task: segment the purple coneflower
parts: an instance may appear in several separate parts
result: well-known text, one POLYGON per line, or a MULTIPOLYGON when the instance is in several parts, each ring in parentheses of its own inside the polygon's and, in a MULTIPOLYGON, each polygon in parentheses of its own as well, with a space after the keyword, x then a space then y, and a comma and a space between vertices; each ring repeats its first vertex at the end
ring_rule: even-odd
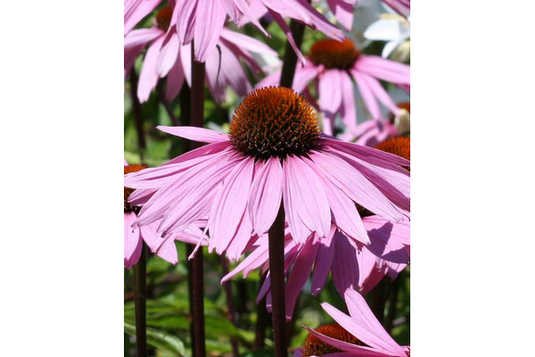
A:
POLYGON ((265 7, 285 33, 296 53, 302 56, 294 41, 289 27, 283 18, 290 18, 298 21, 312 28, 317 29, 330 37, 340 40, 345 39, 342 31, 332 24, 322 15, 309 4, 307 0, 254 0, 249 3, 244 0, 182 0, 177 3, 173 12, 172 26, 167 33, 167 39, 174 35, 178 36, 180 44, 188 44, 195 40, 195 59, 200 62, 204 62, 215 48, 228 14, 231 22, 238 24, 243 16, 262 31, 265 35, 269 36, 258 20, 258 7, 265 7))
MULTIPOLYGON (((180 46, 177 37, 172 37, 165 49, 161 50, 165 37, 165 32, 169 27, 172 14, 172 7, 166 7, 159 11, 155 19, 155 25, 151 28, 132 30, 125 38, 124 43, 125 77, 130 71, 136 58, 145 46, 150 43, 144 59, 143 66, 139 77, 138 92, 138 97, 141 103, 147 101, 151 92, 156 86, 159 78, 167 77, 166 99, 171 100, 178 94, 185 80, 191 87, 191 45, 180 46)), ((211 53, 206 60, 206 79, 208 88, 216 101, 220 103, 225 101, 227 87, 231 87, 239 96, 245 96, 252 88, 247 75, 240 60, 248 65, 254 75, 263 71, 251 54, 256 53, 277 56, 277 53, 266 45, 248 36, 223 28, 216 44, 219 50, 211 53)))
MULTIPOLYGON (((352 41, 348 39, 342 42, 327 39, 316 42, 311 48, 308 57, 310 61, 303 67, 297 67, 293 84, 293 88, 299 93, 304 92, 310 82, 318 85, 319 108, 323 114, 323 132, 329 135, 333 134, 335 117, 339 112, 349 131, 358 132, 352 77, 355 81, 372 119, 378 120, 382 117, 379 102, 386 106, 390 111, 397 115, 400 109, 396 106, 390 97, 381 85, 379 79, 393 83, 408 86, 410 82, 410 66, 374 56, 362 54, 352 41)), ((268 76, 258 84, 257 88, 272 85, 279 82, 281 74, 280 70, 268 76)))
POLYGON ((315 330, 302 326, 311 333, 301 348, 295 352, 294 357, 327 356, 364 357, 410 357, 410 346, 401 346, 393 340, 373 314, 361 294, 353 290, 347 290, 345 294, 345 300, 350 316, 343 313, 328 303, 321 303, 322 307, 337 323, 323 326, 315 330))
POLYGON ((179 233, 198 219, 207 218, 206 230, 210 235, 208 247, 222 255, 231 245, 240 255, 248 245, 270 230, 282 202, 291 237, 298 243, 305 243, 313 232, 320 239, 328 239, 333 224, 347 235, 368 244, 370 240, 354 203, 393 223, 407 219, 410 203, 406 190, 409 184, 409 171, 399 166, 410 166, 410 162, 404 158, 375 149, 321 136, 317 118, 309 104, 292 90, 284 87, 268 87, 251 92, 238 107, 231 121, 229 135, 210 130, 192 127, 159 127, 162 132, 209 144, 174 159, 160 166, 125 176, 125 185, 137 189, 129 199, 143 206, 134 226, 144 226, 160 220, 158 231, 164 238, 179 233))

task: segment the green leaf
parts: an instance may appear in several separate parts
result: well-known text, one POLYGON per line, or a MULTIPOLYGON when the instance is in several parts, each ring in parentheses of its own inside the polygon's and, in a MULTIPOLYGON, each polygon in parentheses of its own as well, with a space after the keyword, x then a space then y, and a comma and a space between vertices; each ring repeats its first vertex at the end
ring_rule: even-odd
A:
MULTIPOLYGON (((172 353, 176 356, 181 357, 185 357, 185 348, 183 342, 179 339, 165 332, 152 328, 147 328, 147 343, 155 347, 168 352, 172 353)), ((135 336, 136 332, 135 324, 125 321, 124 326, 125 332, 131 335, 135 336)))

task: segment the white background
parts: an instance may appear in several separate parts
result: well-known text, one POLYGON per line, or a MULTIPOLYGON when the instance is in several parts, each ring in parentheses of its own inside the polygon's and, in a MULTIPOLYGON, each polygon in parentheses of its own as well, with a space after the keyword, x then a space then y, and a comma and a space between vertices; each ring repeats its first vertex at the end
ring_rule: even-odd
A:
MULTIPOLYGON (((535 233, 534 115, 534 5, 521 1, 497 2, 483 1, 459 2, 413 0, 411 21, 412 109, 412 198, 411 333, 412 357, 535 356, 533 345, 535 233)), ((119 356, 123 354, 123 253, 121 201, 123 146, 123 92, 122 9, 120 1, 19 1, 0 4, 2 49, 0 59, 0 107, 1 201, 0 317, 2 356, 119 356)))

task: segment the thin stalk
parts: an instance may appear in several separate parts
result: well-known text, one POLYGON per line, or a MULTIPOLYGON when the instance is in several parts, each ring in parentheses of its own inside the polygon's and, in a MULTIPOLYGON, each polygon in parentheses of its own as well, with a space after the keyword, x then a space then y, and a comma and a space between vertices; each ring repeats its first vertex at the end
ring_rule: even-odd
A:
POLYGON ((388 317, 385 323, 385 329, 388 331, 392 331, 393 323, 396 317, 397 311, 397 305, 400 279, 398 278, 391 282, 390 286, 389 307, 389 312, 388 317))
POLYGON ((130 74, 130 82, 131 84, 130 88, 130 92, 132 103, 132 107, 135 124, 136 129, 138 138, 138 144, 140 151, 141 162, 143 160, 143 152, 146 148, 146 144, 145 135, 143 127, 143 121, 142 116, 141 105, 137 96, 138 77, 136 73, 134 67, 130 74))
MULTIPOLYGON (((193 306, 193 326, 194 336, 193 340, 195 348, 195 356, 202 357, 206 357, 205 334, 204 307, 204 293, 203 248, 198 250, 193 259, 193 282, 192 286, 193 306)), ((191 102, 191 126, 204 127, 204 94, 205 72, 205 63, 199 63, 194 60, 194 42, 193 40, 191 53, 192 73, 191 102)), ((192 142, 190 147, 195 148, 200 147, 201 143, 192 142)))
MULTIPOLYGON (((192 356, 196 356, 195 352, 195 338, 193 318, 194 314, 193 288, 193 260, 187 260, 187 280, 188 290, 189 304, 190 318, 191 316, 190 323, 190 332, 191 340, 192 356)), ((193 252, 194 246, 186 243, 186 257, 189 257, 193 252)))
POLYGON ((388 294, 388 279, 385 277, 370 291, 371 299, 370 307, 375 316, 380 323, 384 325, 385 310, 386 302, 388 294))
POLYGON ((275 350, 275 357, 287 357, 286 324, 285 301, 285 287, 284 264, 284 243, 285 215, 283 206, 281 202, 278 214, 273 224, 269 230, 269 251, 270 279, 272 303, 272 310, 275 350))
MULTIPOLYGON (((231 281, 226 281, 224 284, 224 288, 226 296, 227 304, 227 318, 235 327, 235 315, 234 300, 233 298, 231 281)), ((220 258, 222 267, 222 276, 228 275, 229 271, 229 262, 227 258, 222 254, 220 258)), ((238 341, 235 337, 231 337, 230 341, 234 357, 238 357, 239 351, 238 341)))
MULTIPOLYGON (((255 327, 255 339, 252 350, 252 351, 263 349, 265 345, 265 339, 266 333, 265 333, 269 315, 266 308, 266 296, 257 304, 257 319, 255 327)), ((267 273, 266 271, 261 277, 259 286, 259 290, 260 290, 265 280, 267 273)))
POLYGON ((135 309, 136 331, 137 355, 139 357, 146 357, 147 355, 146 317, 146 273, 147 249, 147 245, 142 241, 142 252, 139 261, 134 266, 134 293, 135 309))

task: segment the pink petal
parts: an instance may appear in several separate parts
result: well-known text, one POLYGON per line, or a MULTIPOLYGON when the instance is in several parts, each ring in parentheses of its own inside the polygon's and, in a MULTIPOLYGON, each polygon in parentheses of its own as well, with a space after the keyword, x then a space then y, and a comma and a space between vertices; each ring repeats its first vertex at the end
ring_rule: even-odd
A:
POLYGON ((173 67, 178 58, 179 49, 180 45, 179 41, 178 36, 174 31, 172 35, 166 44, 160 49, 160 53, 157 60, 156 69, 158 73, 161 78, 166 76, 173 67))
POLYGON ((286 35, 287 39, 300 61, 304 66, 306 64, 306 60, 299 48, 296 44, 289 26, 286 23, 282 16, 278 13, 268 8, 269 13, 271 14, 273 18, 277 23, 286 35))
POLYGON ((312 282, 312 286, 311 291, 313 296, 316 296, 322 291, 330 272, 334 256, 335 246, 334 242, 332 240, 333 234, 334 236, 335 227, 333 226, 330 233, 326 238, 319 240, 319 245, 314 266, 314 270, 312 282))
MULTIPOLYGON (((350 352, 348 353, 333 353, 332 356, 348 356, 377 357, 387 357, 391 355, 385 354, 378 351, 375 351, 368 347, 360 346, 336 339, 322 334, 312 329, 305 326, 301 326, 319 339, 328 344, 343 351, 350 352)), ((323 303, 322 305, 327 305, 327 303, 323 303)), ((326 355, 323 356, 332 355, 330 354, 326 355)))
POLYGON ((252 271, 258 268, 268 260, 268 244, 267 239, 250 254, 232 271, 222 278, 221 284, 229 280, 240 272, 243 272, 244 278, 252 271))
MULTIPOLYGON (((360 216, 353 201, 326 177, 316 165, 311 166, 317 173, 321 180, 327 196, 332 213, 334 223, 343 231, 354 239, 366 244, 370 243, 367 232, 363 224, 360 216)), ((310 154, 313 161, 317 158, 315 157, 324 155, 318 152, 310 154)))
POLYGON ((257 40, 244 34, 237 32, 231 30, 226 28, 223 28, 221 35, 222 38, 233 43, 237 45, 241 48, 248 51, 261 54, 266 54, 276 56, 278 56, 277 52, 264 43, 257 40))
POLYGON ((133 1, 129 3, 128 2, 129 6, 125 6, 124 21, 124 34, 125 36, 134 28, 137 23, 155 9, 162 0, 143 0, 141 1, 133 1))
POLYGON ((327 0, 329 7, 335 16, 338 21, 344 26, 346 30, 351 31, 353 23, 353 14, 355 10, 353 5, 343 0, 327 0))
POLYGON ((268 232, 276 217, 281 204, 282 194, 283 171, 280 162, 278 158, 271 158, 264 162, 257 162, 255 169, 255 173, 248 204, 250 217, 253 227, 253 234, 261 235, 268 232))
POLYGON ((350 70, 351 74, 353 75, 365 104, 370 113, 371 117, 374 119, 378 119, 382 117, 381 111, 378 103, 363 74, 355 70, 350 70))
POLYGON ((342 71, 340 77, 342 96, 342 105, 343 111, 342 118, 349 131, 355 131, 357 127, 357 114, 355 106, 355 100, 353 88, 353 84, 349 76, 346 71, 342 71))
POLYGON ((309 239, 301 249, 296 258, 291 272, 288 278, 285 291, 286 297, 286 318, 291 319, 300 293, 306 282, 309 276, 319 248, 319 243, 314 241, 313 239, 309 239))
POLYGON ((226 18, 226 13, 221 0, 197 0, 198 5, 195 13, 196 19, 195 33, 194 34, 195 39, 194 43, 195 49, 195 60, 201 62, 205 62, 207 57, 215 47, 218 40, 226 18))
POLYGON ((396 115, 401 111, 394 103, 390 97, 381 85, 378 80, 368 75, 362 74, 363 77, 367 83, 368 87, 373 93, 374 96, 393 113, 396 115))
POLYGON ((124 48, 134 47, 140 45, 145 44, 159 37, 164 35, 163 31, 157 28, 146 28, 142 29, 132 30, 124 39, 124 48))
MULTIPOLYGON (((317 78, 319 74, 323 71, 324 67, 323 65, 317 66, 313 64, 313 63, 309 61, 303 67, 297 66, 292 87, 297 93, 302 93, 305 89, 307 87, 308 83, 317 78)), ((280 81, 280 72, 278 72, 279 76, 278 78, 280 81)))
POLYGON ((151 92, 156 86, 159 77, 156 70, 156 64, 159 53, 159 50, 161 46, 163 41, 163 37, 160 37, 153 42, 149 47, 145 56, 141 72, 140 72, 137 95, 141 103, 147 101, 149 97, 151 92))
MULTIPOLYGON (((210 227, 211 239, 216 241, 215 250, 219 255, 226 249, 232 238, 235 234, 246 207, 250 186, 252 182, 252 177, 254 166, 254 158, 246 158, 237 163, 233 169, 224 180, 222 190, 223 194, 219 202, 214 202, 214 207, 217 207, 215 211, 215 221, 213 227, 210 227)), ((247 234, 251 237, 251 230, 247 234)))
POLYGON ((337 187, 355 202, 363 206, 373 212, 392 221, 404 220, 404 216, 390 201, 387 197, 365 177, 357 170, 343 160, 333 155, 315 155, 314 160, 318 165, 326 177, 337 187))
POLYGON ((342 101, 342 76, 341 71, 334 69, 328 69, 319 78, 319 103, 321 111, 327 116, 333 120, 341 105, 342 101))
POLYGON ((157 233, 159 222, 155 222, 151 224, 140 228, 141 235, 143 239, 149 247, 153 253, 157 254, 161 258, 167 261, 172 264, 176 264, 178 261, 178 256, 174 239, 165 240, 161 238, 160 234, 157 233))
POLYGON ((346 290, 351 288, 356 289, 359 285, 359 269, 356 250, 349 242, 347 237, 346 237, 338 231, 336 231, 333 237, 336 259, 333 260, 331 271, 333 282, 340 295, 343 295, 346 290))
POLYGON ((324 190, 316 174, 304 161, 310 161, 305 158, 293 157, 289 157, 283 162, 283 167, 288 186, 293 198, 293 204, 298 215, 302 221, 309 229, 317 234, 319 238, 325 238, 330 231, 331 225, 331 218, 329 204, 324 190))
POLYGON ((345 36, 342 30, 341 30, 330 22, 321 14, 313 7, 309 4, 307 0, 297 0, 309 13, 309 15, 312 21, 310 25, 318 30, 322 32, 329 37, 341 41, 345 39, 345 36))
POLYGON ((133 229, 132 226, 136 220, 136 216, 133 212, 128 214, 124 214, 124 255, 125 261, 130 260, 136 250, 140 244, 140 233, 139 229, 133 229))
POLYGON ((166 93, 166 100, 171 101, 177 96, 181 89, 184 82, 185 76, 184 70, 181 63, 180 59, 177 59, 174 65, 168 73, 166 82, 167 86, 166 93))
POLYGON ((188 139, 194 141, 208 143, 215 143, 228 141, 228 135, 212 130, 203 128, 184 126, 170 127, 172 126, 157 126, 157 130, 158 129, 169 134, 177 136, 188 139))
POLYGON ((264 11, 259 7, 253 5, 249 6, 245 0, 232 0, 236 6, 244 15, 240 24, 240 28, 243 24, 243 20, 246 18, 260 30, 263 34, 269 38, 271 37, 262 26, 258 21, 257 18, 260 18, 258 11, 264 11))
MULTIPOLYGON (((354 322, 352 325, 352 331, 346 329, 355 336, 370 346, 378 349, 382 349, 395 355, 405 356, 403 348, 396 343, 392 338, 384 329, 380 323, 373 314, 362 295, 352 289, 345 292, 345 300, 351 317, 354 322), (364 338, 366 335, 366 341, 364 338)), ((343 324, 339 322, 344 328, 343 324)))
POLYGON ((394 83, 410 85, 410 66, 382 58, 378 56, 372 56, 362 55, 355 64, 354 69, 359 72, 364 73, 370 76, 394 83))
POLYGON ((252 226, 251 222, 249 218, 250 214, 248 209, 245 210, 242 216, 236 233, 226 250, 226 253, 230 261, 237 261, 242 255, 247 246, 253 238, 251 233, 252 231, 252 226))
MULTIPOLYGON (((198 1, 193 1, 181 1, 175 6, 172 17, 174 19, 176 19, 176 31, 179 37, 180 43, 181 45, 190 44, 195 30, 197 21, 196 16, 196 12, 198 1)), ((200 27, 203 27, 204 23, 200 22, 200 27)))

